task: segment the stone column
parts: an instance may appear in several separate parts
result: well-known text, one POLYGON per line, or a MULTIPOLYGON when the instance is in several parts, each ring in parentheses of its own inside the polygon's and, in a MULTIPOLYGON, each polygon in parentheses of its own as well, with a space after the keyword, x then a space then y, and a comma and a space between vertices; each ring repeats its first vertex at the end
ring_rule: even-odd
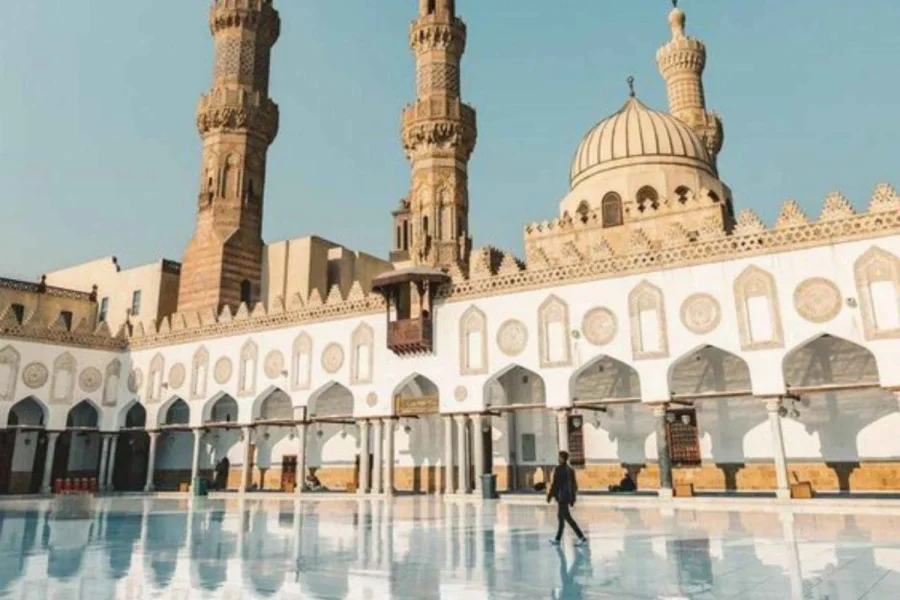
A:
POLYGON ((568 411, 559 411, 556 413, 557 431, 559 451, 569 452, 569 438, 568 415, 568 411))
POLYGON ((373 453, 374 457, 373 474, 372 494, 382 494, 383 458, 383 422, 379 419, 374 421, 373 426, 373 453))
POLYGON ((159 431, 150 431, 148 432, 150 440, 146 481, 144 491, 148 493, 154 491, 154 486, 155 464, 157 440, 159 435, 159 431))
POLYGON ((111 434, 111 439, 110 450, 107 461, 106 483, 106 487, 105 491, 114 491, 113 477, 116 461, 117 449, 119 434, 111 434))
POLYGON ((659 490, 659 497, 664 498, 673 498, 673 479, 669 445, 666 433, 666 417, 668 405, 666 404, 653 405, 653 412, 655 420, 655 426, 658 457, 660 489, 659 490))
POLYGON ((444 468, 445 474, 444 493, 447 494, 453 493, 454 489, 454 469, 453 446, 453 417, 449 415, 444 417, 444 444, 445 448, 444 457, 444 468))
POLYGON ((360 432, 360 467, 359 471, 360 477, 360 481, 358 491, 359 494, 364 494, 368 492, 369 484, 369 422, 364 420, 359 422, 360 432))
POLYGON ((57 432, 49 432, 47 436, 47 450, 42 480, 41 491, 42 494, 50 494, 52 490, 51 486, 53 482, 51 482, 56 443, 60 434, 57 432))
POLYGON ((482 430, 484 419, 483 415, 472 415, 473 452, 474 454, 473 460, 475 468, 475 474, 474 489, 480 493, 482 489, 482 476, 485 472, 484 449, 483 433, 482 430))
POLYGON ((199 468, 200 450, 201 440, 203 433, 202 429, 198 428, 193 430, 194 436, 194 441, 192 461, 192 467, 190 487, 191 491, 194 491, 194 483, 199 474, 199 468))
POLYGON ((457 494, 465 494, 469 491, 466 435, 466 427, 467 415, 456 415, 457 425, 457 465, 458 469, 457 494))
POLYGON ((781 398, 775 397, 765 399, 771 431, 774 458, 776 475, 776 497, 783 499, 787 499, 791 498, 787 467, 787 462, 784 444, 782 425, 781 408, 782 410, 781 398))
POLYGON ((385 495, 390 496, 394 495, 394 473, 395 463, 394 440, 394 424, 392 419, 384 419, 384 491, 385 495))
POLYGON ((305 423, 298 425, 297 453, 297 484, 295 490, 297 494, 302 494, 305 486, 306 470, 306 457, 305 453, 306 447, 306 441, 308 425, 305 423))
POLYGON ((106 481, 105 475, 109 450, 110 438, 109 434, 101 434, 101 451, 99 467, 97 472, 98 486, 98 491, 105 491, 106 481))
POLYGON ((242 434, 243 448, 243 460, 241 474, 241 482, 239 487, 240 491, 245 492, 250 490, 251 484, 251 475, 250 464, 252 459, 251 452, 251 428, 248 426, 243 426, 241 430, 242 434))

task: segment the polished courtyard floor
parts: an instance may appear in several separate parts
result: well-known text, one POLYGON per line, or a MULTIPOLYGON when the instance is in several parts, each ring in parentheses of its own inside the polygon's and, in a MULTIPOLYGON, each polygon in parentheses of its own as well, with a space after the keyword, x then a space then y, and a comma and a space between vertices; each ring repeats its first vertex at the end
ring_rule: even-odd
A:
POLYGON ((576 508, 576 515, 590 536, 589 550, 575 549, 570 533, 559 550, 547 544, 555 525, 555 510, 545 505, 411 498, 362 500, 336 496, 309 500, 245 499, 124 498, 97 500, 91 519, 57 520, 47 501, 7 501, 0 504, 0 598, 21 599, 272 598, 295 599, 441 599, 445 600, 646 598, 775 599, 900 599, 900 511, 867 510, 865 514, 818 514, 771 507, 729 512, 725 507, 683 510, 650 505, 624 509, 585 504, 576 508))

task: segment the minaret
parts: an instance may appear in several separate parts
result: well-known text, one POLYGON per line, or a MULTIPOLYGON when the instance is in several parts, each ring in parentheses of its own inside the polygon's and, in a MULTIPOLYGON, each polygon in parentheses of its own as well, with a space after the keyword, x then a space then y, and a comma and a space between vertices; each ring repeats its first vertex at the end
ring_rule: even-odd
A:
POLYGON ((197 126, 203 141, 201 180, 195 233, 184 254, 180 283, 178 310, 220 309, 227 305, 234 311, 242 301, 250 307, 259 299, 263 249, 264 245, 261 235, 267 152, 277 133, 279 121, 278 107, 268 96, 271 49, 280 33, 280 19, 272 0, 214 0, 209 15, 209 25, 215 41, 215 62, 212 89, 201 98, 197 111, 197 126))
POLYGON ((661 74, 666 81, 670 110, 671 114, 690 126, 704 142, 714 163, 723 146, 724 134, 721 120, 715 113, 707 111, 702 79, 706 63, 706 46, 699 40, 685 35, 686 14, 678 6, 678 0, 672 0, 674 7, 668 18, 673 38, 657 52, 657 63, 661 74))
POLYGON ((417 79, 417 100, 405 108, 402 119, 402 139, 405 152, 412 165, 412 176, 407 215, 410 233, 407 246, 409 257, 413 264, 440 267, 460 266, 464 271, 467 266, 471 249, 468 219, 468 161, 475 146, 477 134, 475 110, 461 101, 460 84, 460 64, 466 41, 466 27, 462 20, 456 17, 454 0, 419 0, 419 16, 410 27, 410 45, 416 57, 417 79))

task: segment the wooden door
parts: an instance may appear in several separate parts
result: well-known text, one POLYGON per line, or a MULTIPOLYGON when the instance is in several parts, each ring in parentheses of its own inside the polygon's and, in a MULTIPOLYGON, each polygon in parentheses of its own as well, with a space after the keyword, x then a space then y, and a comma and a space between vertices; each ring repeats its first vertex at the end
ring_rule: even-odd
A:
POLYGON ((10 491, 13 456, 15 450, 16 436, 16 431, 2 431, 0 434, 0 493, 9 493, 10 491))
POLYGON ((293 492, 298 483, 297 478, 297 456, 283 456, 282 460, 281 479, 281 490, 284 492, 293 492))

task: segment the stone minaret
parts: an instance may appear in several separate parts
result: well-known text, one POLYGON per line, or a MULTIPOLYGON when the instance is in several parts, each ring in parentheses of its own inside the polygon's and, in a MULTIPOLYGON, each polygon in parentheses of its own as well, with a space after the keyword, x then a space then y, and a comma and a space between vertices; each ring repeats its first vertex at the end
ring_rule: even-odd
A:
POLYGON ((203 141, 201 180, 195 233, 185 252, 181 271, 178 310, 183 311, 212 308, 218 310, 227 305, 234 311, 243 300, 250 308, 259 300, 263 249, 264 245, 261 235, 267 152, 277 133, 279 120, 278 106, 268 97, 271 50, 280 33, 280 19, 272 0, 214 0, 209 15, 210 28, 215 40, 215 64, 212 89, 201 98, 197 111, 197 126, 203 141))
POLYGON ((668 17, 673 38, 657 52, 657 62, 659 70, 666 82, 670 109, 671 114, 678 118, 692 128, 704 142, 714 162, 722 148, 724 135, 721 119, 714 113, 707 111, 702 78, 706 63, 706 46, 699 40, 685 35, 686 14, 677 5, 677 0, 673 0, 674 8, 668 17))
POLYGON ((410 27, 410 45, 416 57, 417 78, 417 100, 404 109, 402 121, 402 136, 405 153, 412 164, 412 181, 408 204, 409 236, 408 245, 409 257, 413 264, 437 267, 459 266, 466 270, 471 249, 468 219, 468 161, 475 146, 477 134, 475 110, 461 101, 460 80, 460 64, 466 41, 466 25, 455 16, 455 0, 419 0, 419 16, 410 27))

